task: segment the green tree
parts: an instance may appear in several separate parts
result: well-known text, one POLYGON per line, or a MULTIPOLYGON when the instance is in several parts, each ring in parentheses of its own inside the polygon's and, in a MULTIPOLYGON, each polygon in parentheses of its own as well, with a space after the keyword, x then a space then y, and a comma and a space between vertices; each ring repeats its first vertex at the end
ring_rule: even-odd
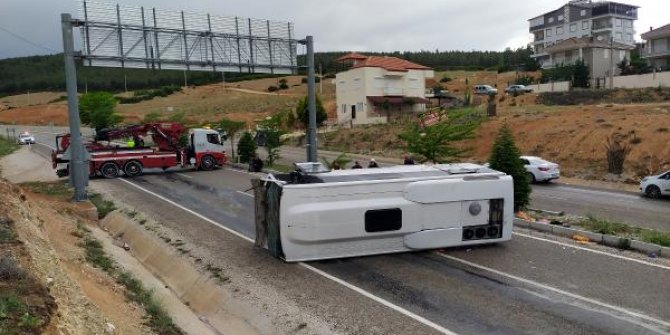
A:
POLYGON ((399 138, 407 143, 407 151, 420 155, 424 161, 430 161, 434 163, 440 163, 449 162, 459 157, 468 150, 454 145, 454 142, 470 139, 474 137, 474 132, 480 124, 482 118, 480 114, 473 109, 464 109, 460 110, 451 110, 446 120, 422 128, 417 125, 412 126, 403 133, 399 135, 399 138))
POLYGON ((256 155, 257 146, 250 132, 246 131, 248 132, 244 132, 239 141, 238 146, 237 152, 239 156, 240 162, 245 163, 249 163, 252 157, 256 155))
POLYGON ((280 156, 280 147, 285 143, 281 136, 285 134, 285 132, 280 126, 280 120, 278 116, 273 117, 267 117, 266 119, 259 123, 260 128, 266 135, 266 143, 265 148, 267 152, 267 156, 266 161, 268 166, 272 166, 280 156))
POLYGON ((345 169, 346 165, 350 163, 352 160, 346 153, 342 153, 339 155, 331 161, 330 161, 325 157, 322 156, 321 159, 322 163, 332 170, 338 167, 341 169, 345 169))
POLYGON ((514 210, 517 211, 528 205, 530 194, 532 190, 529 183, 529 176, 520 158, 520 152, 516 145, 511 131, 505 122, 500 130, 494 143, 489 161, 490 168, 506 173, 513 177, 514 191, 514 210))
POLYGON ((279 80, 278 88, 282 90, 288 89, 289 88, 287 80, 284 78, 283 78, 279 80))
POLYGON ((574 66, 573 78, 573 87, 577 87, 588 88, 590 85, 590 77, 589 68, 582 59, 581 59, 576 62, 574 66))
POLYGON ((86 124, 94 128, 96 131, 113 126, 121 122, 123 118, 115 112, 117 101, 111 93, 105 92, 93 92, 85 94, 80 98, 79 103, 80 114, 82 123, 86 124))
POLYGON ((218 122, 217 127, 220 131, 224 131, 226 135, 230 140, 231 146, 231 157, 234 162, 235 154, 234 140, 236 134, 243 129, 247 124, 243 121, 239 121, 223 118, 218 122))
MULTIPOLYGON (((298 102, 295 110, 297 117, 305 128, 306 130, 309 126, 308 100, 308 97, 306 96, 298 102)), ((327 118, 327 114, 325 110, 319 97, 317 95, 316 100, 316 123, 317 127, 321 126, 325 122, 327 118)))

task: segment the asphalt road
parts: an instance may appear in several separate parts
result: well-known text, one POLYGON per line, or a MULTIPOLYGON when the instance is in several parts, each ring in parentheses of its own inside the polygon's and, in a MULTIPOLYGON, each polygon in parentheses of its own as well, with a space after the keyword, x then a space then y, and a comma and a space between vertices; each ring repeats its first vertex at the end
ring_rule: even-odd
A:
POLYGON ((186 171, 178 173, 148 174, 135 179, 95 180, 91 182, 108 190, 124 201, 161 219, 161 223, 181 232, 185 239, 200 245, 215 257, 240 262, 238 270, 248 272, 249 277, 264 279, 270 287, 297 306, 341 325, 344 333, 387 334, 428 334, 433 333, 488 334, 670 334, 670 280, 670 268, 626 258, 613 256, 517 233, 510 242, 486 247, 355 258, 309 263, 314 268, 367 292, 369 296, 319 277, 318 273, 282 263, 256 251, 237 237, 204 221, 204 217, 246 236, 253 235, 253 201, 246 193, 252 175, 227 169, 209 172, 186 171), (167 199, 203 217, 198 217, 165 201, 167 199))
MULTIPOLYGON (((670 269, 553 243, 523 235, 516 234, 511 242, 480 248, 366 257, 308 263, 312 266, 458 334, 670 334, 670 305, 666 303, 670 297, 670 269)), ((142 211, 160 208, 162 200, 148 196, 144 189, 181 205, 249 237, 253 236, 253 202, 249 195, 242 194, 248 187, 251 176, 238 171, 221 170, 210 172, 192 172, 146 175, 132 180, 94 180, 108 189, 114 189, 125 197, 133 196, 144 201, 142 211)), ((312 291, 305 292, 307 301, 319 301, 324 313, 354 324, 363 333, 414 334, 431 333, 420 321, 403 319, 402 326, 394 319, 380 319, 379 315, 389 316, 383 305, 372 305, 350 296, 346 289, 329 287, 325 297, 321 288, 305 283, 312 291)), ((166 224, 190 231, 191 238, 198 240, 202 237, 195 233, 206 224, 193 217, 173 223, 166 217, 166 224)), ((281 277, 286 268, 267 270, 280 273, 259 275, 281 277)), ((214 246, 212 252, 221 254, 214 246)), ((302 286, 300 279, 295 285, 302 286)))

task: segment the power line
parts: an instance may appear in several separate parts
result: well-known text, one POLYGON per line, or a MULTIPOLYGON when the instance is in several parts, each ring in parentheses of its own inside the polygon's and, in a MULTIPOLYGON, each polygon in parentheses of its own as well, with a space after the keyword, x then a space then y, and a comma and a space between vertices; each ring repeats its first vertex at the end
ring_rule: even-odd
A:
POLYGON ((0 26, 0 30, 1 30, 10 35, 16 38, 33 46, 39 48, 52 52, 57 53, 58 51, 52 49, 38 44, 31 41, 7 29, 0 26))

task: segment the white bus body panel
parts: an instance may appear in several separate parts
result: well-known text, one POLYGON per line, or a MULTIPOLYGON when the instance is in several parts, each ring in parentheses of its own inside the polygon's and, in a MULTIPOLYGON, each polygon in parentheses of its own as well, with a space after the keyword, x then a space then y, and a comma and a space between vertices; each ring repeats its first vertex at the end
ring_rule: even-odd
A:
MULTIPOLYGON (((281 242, 285 261, 300 261, 368 255, 499 242, 511 239, 513 220, 513 185, 511 177, 495 171, 487 174, 457 174, 425 180, 370 180, 350 182, 299 184, 283 184, 279 214, 281 242), (463 240, 463 227, 489 224, 489 199, 504 199, 502 233, 500 238, 463 240), (390 231, 368 232, 365 227, 366 211, 401 209, 401 228, 390 231), (476 202, 481 211, 477 216, 470 213, 470 205, 476 202)), ((333 173, 352 173, 347 170, 333 173)))

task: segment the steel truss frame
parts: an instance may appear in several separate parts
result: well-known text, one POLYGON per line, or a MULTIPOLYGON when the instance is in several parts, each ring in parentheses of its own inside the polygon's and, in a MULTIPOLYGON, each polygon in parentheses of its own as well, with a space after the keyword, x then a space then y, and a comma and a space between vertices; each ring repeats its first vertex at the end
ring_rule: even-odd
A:
POLYGON ((81 57, 87 66, 92 66, 197 71, 238 72, 282 74, 296 74, 298 69, 297 58, 297 44, 303 42, 294 38, 293 23, 235 17, 223 17, 177 11, 171 11, 114 5, 96 2, 82 1, 80 20, 75 20, 74 24, 80 28, 83 44, 81 57))

